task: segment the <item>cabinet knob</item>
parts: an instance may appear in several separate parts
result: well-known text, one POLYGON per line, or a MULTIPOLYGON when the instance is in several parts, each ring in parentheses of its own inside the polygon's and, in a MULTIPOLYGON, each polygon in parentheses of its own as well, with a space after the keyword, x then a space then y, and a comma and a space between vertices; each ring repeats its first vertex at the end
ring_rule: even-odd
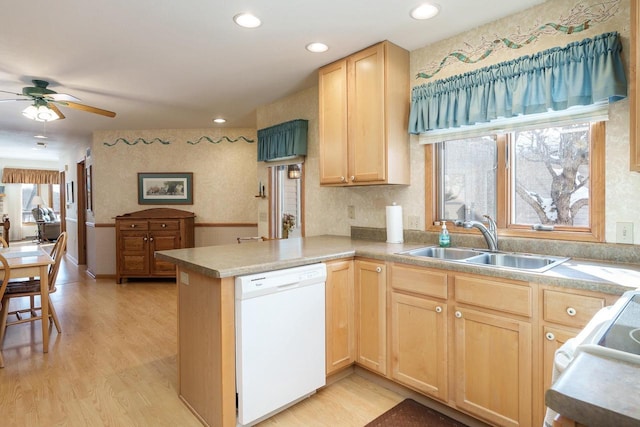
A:
POLYGON ((356 181, 356 177, 355 176, 351 176, 351 181, 354 182, 356 181))
POLYGON ((551 332, 547 332, 545 335, 546 339, 550 341, 554 341, 555 339, 555 335, 551 332))
POLYGON ((136 226, 136 224, 131 224, 130 226, 131 228, 135 228, 136 226))
POLYGON ((460 311, 456 311, 455 313, 455 317, 458 318, 462 318, 462 313, 460 311))
POLYGON ((568 315, 573 317, 574 316, 577 314, 577 310, 576 309, 572 307, 568 307, 566 310, 566 311, 568 315))
POLYGON ((165 222, 164 224, 163 222, 161 225, 162 228, 165 228, 166 226, 165 222))
POLYGON ((382 271, 382 269, 379 265, 377 268, 376 266, 376 271, 377 273, 381 273, 382 271))
POLYGON ((153 242, 155 240, 153 239, 155 238, 151 237, 150 236, 149 241, 153 242))
POLYGON ((147 236, 146 238, 145 236, 143 239, 144 242, 147 242, 148 240, 147 236))
POLYGON ((440 313, 442 312, 442 308, 441 306, 437 306, 435 309, 436 313, 440 313))
POLYGON ((345 182, 346 180, 347 179, 343 176, 341 176, 340 179, 341 182, 345 182))

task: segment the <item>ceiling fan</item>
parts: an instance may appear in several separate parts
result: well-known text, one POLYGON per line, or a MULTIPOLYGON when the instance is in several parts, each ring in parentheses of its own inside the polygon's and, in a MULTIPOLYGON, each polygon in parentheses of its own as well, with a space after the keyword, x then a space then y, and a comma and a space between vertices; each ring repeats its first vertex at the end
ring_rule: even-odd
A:
POLYGON ((116 113, 106 110, 78 103, 79 99, 71 95, 56 92, 47 88, 49 82, 42 80, 32 80, 34 86, 30 86, 22 88, 22 93, 17 93, 8 91, 0 90, 1 93, 6 93, 14 95, 27 97, 16 99, 0 99, 0 102, 21 101, 29 101, 34 103, 29 107, 22 113, 26 116, 35 120, 44 121, 59 119, 64 119, 65 117, 56 104, 67 107, 97 114, 112 118, 115 117, 116 113), (52 111, 57 117, 44 118, 39 117, 37 110, 42 107, 52 111), (27 113, 27 109, 32 109, 32 112, 27 113))

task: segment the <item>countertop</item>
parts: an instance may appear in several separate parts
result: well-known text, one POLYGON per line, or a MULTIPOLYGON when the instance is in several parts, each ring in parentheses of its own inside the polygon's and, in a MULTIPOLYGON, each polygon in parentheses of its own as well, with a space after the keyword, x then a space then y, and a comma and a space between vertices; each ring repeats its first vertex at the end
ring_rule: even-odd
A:
POLYGON ((549 390, 545 393, 545 401, 548 406, 566 417, 590 427, 636 427, 640 425, 640 365, 582 352, 576 357, 549 390))
POLYGON ((425 246, 424 244, 391 244, 377 241, 357 240, 344 236, 324 236, 297 238, 215 246, 180 249, 156 252, 155 256, 159 259, 172 262, 179 266, 213 278, 223 278, 274 270, 356 256, 401 263, 531 282, 589 290, 619 295, 628 290, 640 287, 640 267, 634 265, 594 262, 587 260, 572 259, 543 273, 537 273, 485 266, 471 265, 462 263, 398 254, 401 252, 425 246))

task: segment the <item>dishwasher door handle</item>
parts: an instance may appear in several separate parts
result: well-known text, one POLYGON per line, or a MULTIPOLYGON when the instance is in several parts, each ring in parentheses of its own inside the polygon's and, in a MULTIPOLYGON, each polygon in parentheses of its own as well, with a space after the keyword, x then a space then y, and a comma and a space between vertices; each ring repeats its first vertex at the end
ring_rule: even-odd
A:
POLYGON ((294 288, 299 286, 299 282, 296 281, 291 283, 279 285, 277 287, 278 290, 285 290, 290 288, 294 288))

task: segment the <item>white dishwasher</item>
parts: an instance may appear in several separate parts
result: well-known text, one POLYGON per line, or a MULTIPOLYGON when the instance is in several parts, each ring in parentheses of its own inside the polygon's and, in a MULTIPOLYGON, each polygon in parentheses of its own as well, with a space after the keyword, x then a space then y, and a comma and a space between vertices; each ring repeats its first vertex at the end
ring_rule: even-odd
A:
POLYGON ((255 424, 310 395, 325 384, 325 293, 326 265, 316 264, 237 277, 235 282, 236 308, 236 388, 238 396, 238 425, 244 426, 255 424))

